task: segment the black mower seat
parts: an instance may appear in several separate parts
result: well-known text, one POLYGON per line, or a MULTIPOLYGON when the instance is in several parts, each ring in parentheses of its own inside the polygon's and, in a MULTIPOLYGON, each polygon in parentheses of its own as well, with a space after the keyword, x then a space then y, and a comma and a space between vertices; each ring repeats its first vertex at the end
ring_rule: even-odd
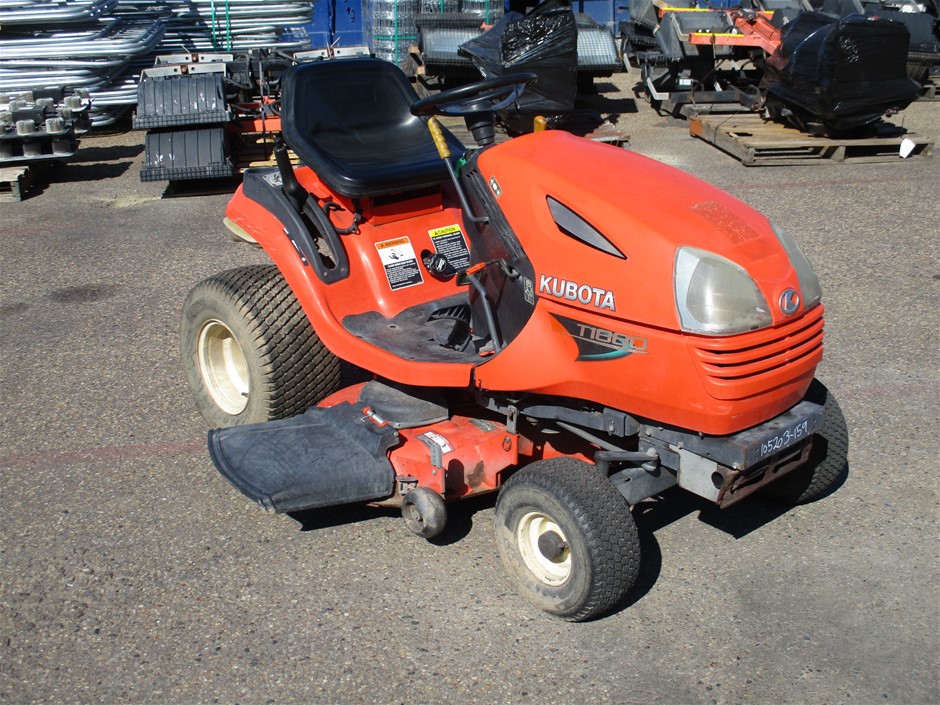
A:
MULTIPOLYGON (((287 143, 304 163, 312 168, 323 181, 337 192, 350 197, 373 196, 428 187, 449 179, 448 171, 438 154, 425 122, 409 113, 417 96, 403 72, 392 63, 372 58, 330 60, 296 65, 283 74, 281 86, 281 113, 283 134, 287 143)), ((444 130, 454 158, 460 157, 465 149, 458 139, 444 130)))

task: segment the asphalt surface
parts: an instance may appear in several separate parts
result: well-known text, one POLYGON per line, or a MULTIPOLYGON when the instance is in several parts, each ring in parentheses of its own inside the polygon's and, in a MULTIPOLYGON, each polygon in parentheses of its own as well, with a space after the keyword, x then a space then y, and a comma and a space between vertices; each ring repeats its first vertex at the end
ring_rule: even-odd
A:
MULTIPOLYGON (((228 241, 221 223, 226 194, 168 197, 164 184, 139 183, 143 133, 100 135, 86 139, 75 161, 57 170, 54 180, 25 202, 0 204, 0 395, 0 570, 0 701, 7 703, 637 703, 912 703, 940 703, 940 576, 938 480, 940 283, 940 157, 871 165, 818 163, 800 167, 748 168, 688 134, 686 124, 657 114, 601 82, 601 100, 631 138, 631 148, 690 171, 764 211, 799 241, 821 276, 827 308, 826 357, 818 373, 841 402, 851 431, 850 472, 843 486, 819 503, 783 511, 757 500, 724 512, 677 490, 637 508, 644 540, 643 575, 628 604, 609 617, 583 625, 562 622, 534 610, 511 588, 495 552, 492 497, 458 506, 444 539, 432 544, 412 536, 394 511, 349 507, 292 517, 267 515, 218 476, 204 451, 205 425, 193 406, 179 360, 178 325, 184 295, 197 281, 227 267, 264 261, 263 252, 228 241)), ((909 128, 940 142, 940 103, 917 103, 899 116, 909 128)))

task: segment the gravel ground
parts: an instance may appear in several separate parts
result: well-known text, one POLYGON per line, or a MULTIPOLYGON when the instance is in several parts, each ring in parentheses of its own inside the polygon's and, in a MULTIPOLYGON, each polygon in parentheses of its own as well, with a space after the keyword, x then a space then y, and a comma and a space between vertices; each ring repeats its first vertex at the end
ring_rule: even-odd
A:
MULTIPOLYGON (((567 624, 533 610, 510 587, 494 550, 492 497, 456 507, 445 539, 432 544, 413 537, 390 509, 342 508, 292 516, 268 516, 229 486, 213 469, 205 451, 205 426, 193 407, 178 357, 178 323, 185 294, 199 280, 227 267, 264 261, 263 252, 229 242, 220 223, 227 194, 175 197, 160 184, 139 182, 143 133, 89 136, 74 161, 58 169, 51 182, 22 204, 3 203, 0 221, 0 395, 0 570, 0 700, 6 703, 578 703, 813 703, 940 703, 940 631, 937 462, 940 305, 940 167, 936 157, 883 164, 815 163, 798 167, 748 168, 688 134, 686 123, 658 115, 612 83, 601 81, 598 103, 630 136, 631 148, 691 172, 764 211, 799 241, 821 275, 827 309, 827 350, 819 374, 843 405, 851 435, 850 474, 838 492, 815 504, 783 512, 757 500, 724 512, 677 490, 637 508, 645 555, 640 583, 623 609, 595 623, 567 624)), ((911 130, 940 141, 940 102, 915 104, 898 116, 911 130)))

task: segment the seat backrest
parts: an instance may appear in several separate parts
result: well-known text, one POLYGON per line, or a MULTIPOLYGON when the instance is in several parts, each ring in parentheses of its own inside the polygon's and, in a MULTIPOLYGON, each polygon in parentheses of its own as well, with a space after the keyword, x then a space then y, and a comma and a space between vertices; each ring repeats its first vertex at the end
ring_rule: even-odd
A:
MULTIPOLYGON (((369 196, 412 190, 438 184, 450 178, 423 120, 412 115, 409 108, 418 98, 408 79, 398 67, 381 59, 353 58, 298 64, 283 74, 281 89, 281 114, 283 135, 287 143, 304 163, 311 167, 324 182, 339 193, 350 197, 369 196)), ((465 148, 452 134, 446 134, 456 159, 465 148)))

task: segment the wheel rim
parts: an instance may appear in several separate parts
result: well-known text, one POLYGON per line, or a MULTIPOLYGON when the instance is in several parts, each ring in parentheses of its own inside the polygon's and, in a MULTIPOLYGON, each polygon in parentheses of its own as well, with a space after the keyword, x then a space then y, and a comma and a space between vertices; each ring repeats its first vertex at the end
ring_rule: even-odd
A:
POLYGON ((522 559, 527 568, 542 582, 551 586, 562 585, 571 575, 571 556, 566 536, 557 523, 545 514, 538 512, 528 512, 519 522, 516 533, 517 542, 522 559), (557 555, 547 556, 539 544, 540 537, 544 545, 547 539, 560 539, 563 545, 557 555))
POLYGON ((424 523, 424 518, 418 508, 414 504, 408 503, 404 503, 402 512, 403 517, 410 530, 416 533, 419 533, 424 523))
POLYGON ((199 369, 205 387, 216 404, 227 414, 236 415, 244 411, 248 404, 250 388, 247 360, 242 349, 230 328, 218 319, 212 319, 204 325, 199 336, 197 350, 199 369))

